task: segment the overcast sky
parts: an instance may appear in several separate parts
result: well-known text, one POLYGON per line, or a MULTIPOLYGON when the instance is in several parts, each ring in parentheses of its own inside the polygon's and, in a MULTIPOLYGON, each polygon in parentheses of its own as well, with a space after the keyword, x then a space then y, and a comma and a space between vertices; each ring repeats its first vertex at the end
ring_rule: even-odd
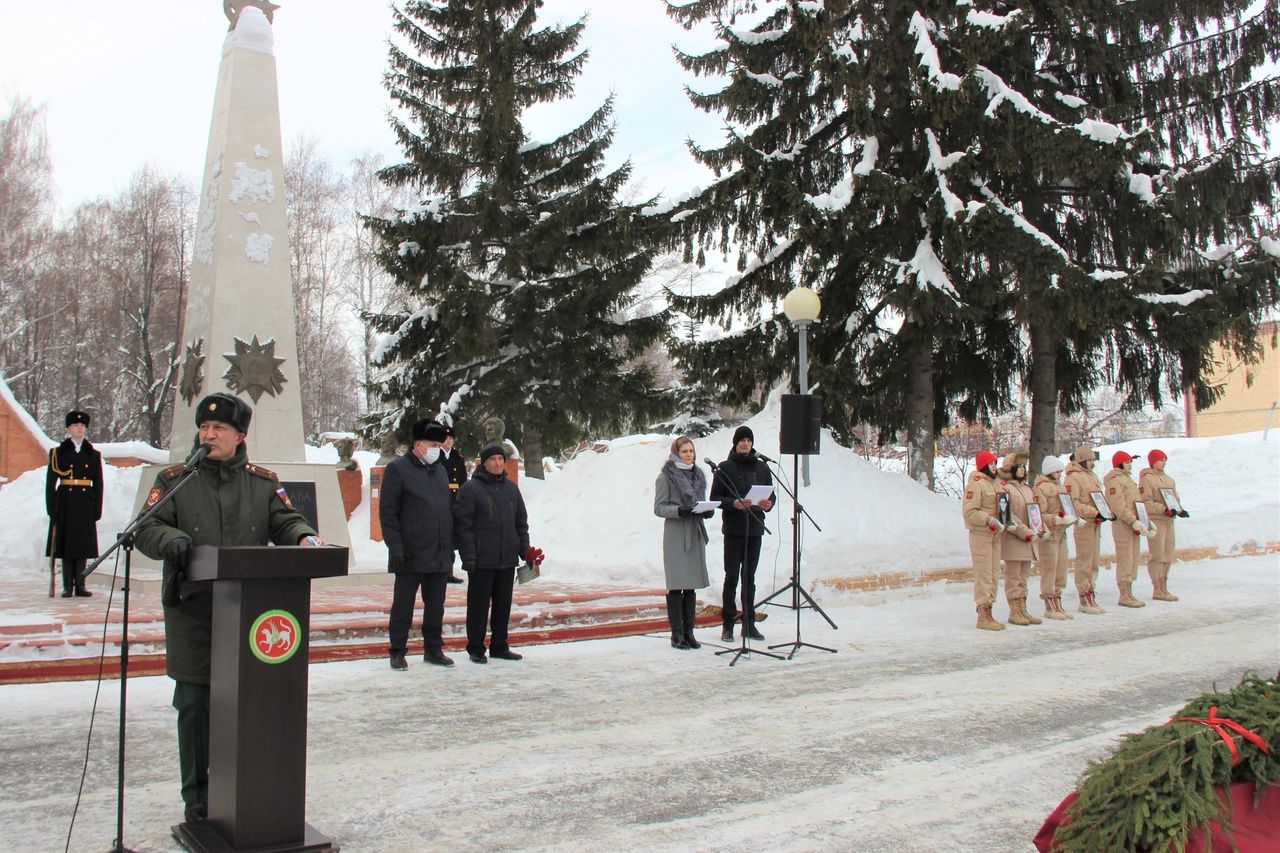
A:
MULTIPOLYGON (((62 212, 85 199, 121 192, 135 172, 148 163, 197 181, 204 159, 217 69, 227 25, 220 0, 169 0, 131 5, 91 0, 45 0, 6 4, 0 35, 0 91, 6 112, 10 98, 24 97, 47 106, 49 139, 62 212)), ((573 100, 534 112, 525 124, 533 139, 550 139, 582 121, 611 91, 616 93, 617 132, 611 153, 611 166, 631 158, 637 181, 648 194, 676 195, 709 182, 709 173, 693 162, 684 144, 687 137, 711 145, 721 138, 720 122, 692 108, 681 86, 698 84, 672 59, 671 44, 687 49, 704 48, 709 42, 683 31, 665 15, 663 0, 547 0, 541 19, 570 21, 590 11, 584 42, 591 56, 573 100)), ((389 162, 400 159, 385 118, 390 101, 382 86, 390 17, 388 4, 377 0, 284 0, 275 15, 274 30, 284 141, 287 147, 302 132, 317 136, 323 155, 341 163, 367 149, 383 153, 389 162)))

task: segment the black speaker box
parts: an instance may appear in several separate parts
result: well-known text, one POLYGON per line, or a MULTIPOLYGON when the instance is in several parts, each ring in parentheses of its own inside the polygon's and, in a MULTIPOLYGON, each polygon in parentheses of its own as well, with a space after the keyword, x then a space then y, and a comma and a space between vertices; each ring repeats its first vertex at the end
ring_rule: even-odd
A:
POLYGON ((790 394, 781 396, 780 452, 784 454, 807 455, 819 454, 820 445, 820 430, 822 415, 822 397, 817 395, 790 394))

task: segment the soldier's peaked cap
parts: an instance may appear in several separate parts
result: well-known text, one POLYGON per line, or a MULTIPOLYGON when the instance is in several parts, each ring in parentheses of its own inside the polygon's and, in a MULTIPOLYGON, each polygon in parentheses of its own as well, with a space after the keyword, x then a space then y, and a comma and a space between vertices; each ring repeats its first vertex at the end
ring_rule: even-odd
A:
POLYGON ((247 433, 252 417, 252 409, 248 404, 239 398, 230 394, 219 392, 207 396, 200 401, 195 410, 195 421, 197 428, 206 421, 217 421, 230 424, 236 428, 238 432, 247 433))

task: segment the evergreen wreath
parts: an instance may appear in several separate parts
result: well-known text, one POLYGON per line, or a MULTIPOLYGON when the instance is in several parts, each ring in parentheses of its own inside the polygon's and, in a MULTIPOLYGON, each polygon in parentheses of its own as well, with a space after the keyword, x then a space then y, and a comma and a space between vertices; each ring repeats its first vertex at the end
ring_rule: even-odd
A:
POLYGON ((1095 853, 1099 851, 1183 851, 1191 834, 1215 819, 1228 832, 1232 817, 1226 791, 1233 782, 1251 782, 1255 784, 1253 806, 1257 805, 1267 787, 1280 785, 1280 677, 1265 679, 1247 672, 1239 686, 1227 693, 1212 691, 1193 700, 1165 723, 1125 737, 1116 752, 1104 761, 1090 763, 1077 786, 1077 796, 1054 835, 1052 849, 1064 853, 1095 853))

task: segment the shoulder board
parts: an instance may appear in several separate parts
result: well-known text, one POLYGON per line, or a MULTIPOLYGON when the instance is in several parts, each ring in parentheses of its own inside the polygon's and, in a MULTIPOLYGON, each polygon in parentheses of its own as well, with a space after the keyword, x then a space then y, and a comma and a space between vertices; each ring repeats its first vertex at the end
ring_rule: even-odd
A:
POLYGON ((280 479, 275 472, 262 466, 251 463, 246 463, 245 470, 249 473, 261 477, 270 481, 276 482, 280 479))
POLYGON ((179 464, 165 468, 160 475, 166 479, 173 479, 183 474, 185 470, 185 465, 179 464))

